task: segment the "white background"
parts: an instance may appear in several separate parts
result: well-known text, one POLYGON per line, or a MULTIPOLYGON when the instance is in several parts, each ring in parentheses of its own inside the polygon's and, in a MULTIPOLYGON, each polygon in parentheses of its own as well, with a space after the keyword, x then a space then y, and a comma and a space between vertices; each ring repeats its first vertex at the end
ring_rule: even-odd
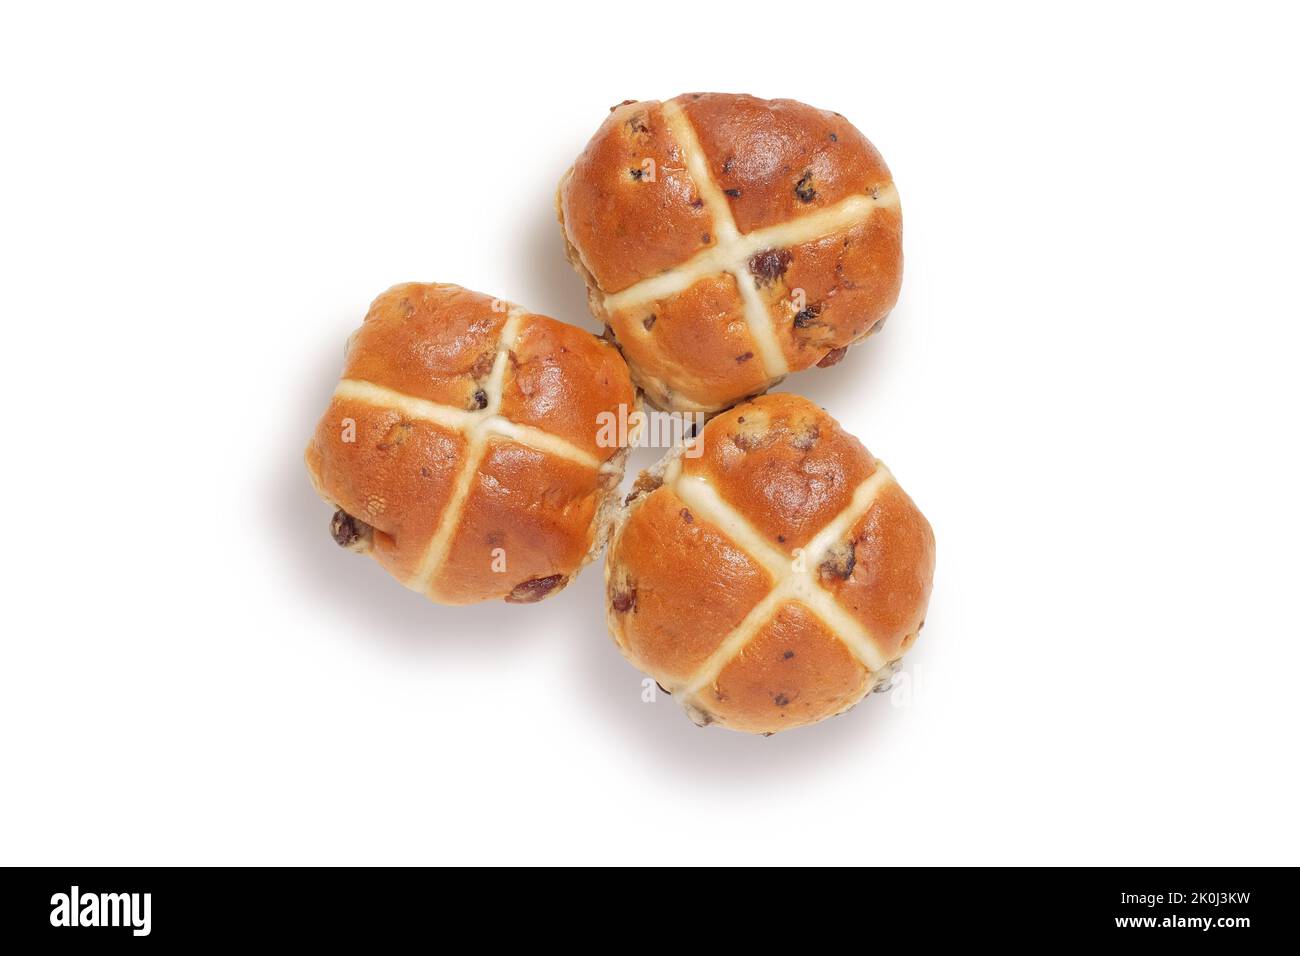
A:
POLYGON ((0 674, 0 862, 50 864, 420 862, 1297 864, 1297 351, 1300 184, 1295 26, 1278 5, 953 6, 693 3, 688 5, 360 5, 352 11, 315 4, 8 6, 0 23, 0 280, 3 284, 4 619, 0 674), (599 564, 556 598, 535 606, 435 607, 333 544, 300 457, 340 369, 343 343, 377 293, 401 280, 449 280, 587 325, 582 284, 565 263, 551 205, 553 185, 613 104, 697 89, 791 97, 846 114, 887 156, 903 200, 907 265, 903 295, 886 331, 834 368, 790 377, 884 458, 936 527, 939 557, 933 604, 902 689, 822 725, 765 739, 694 727, 666 697, 651 705, 604 630, 599 564))

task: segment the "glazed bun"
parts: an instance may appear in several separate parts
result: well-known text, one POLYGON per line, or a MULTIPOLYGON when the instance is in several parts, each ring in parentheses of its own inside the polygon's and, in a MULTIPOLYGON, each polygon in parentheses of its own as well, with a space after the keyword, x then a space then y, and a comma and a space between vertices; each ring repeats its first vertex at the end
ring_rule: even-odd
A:
POLYGON ((624 655, 677 699, 696 722, 765 734, 818 721, 849 709, 888 678, 923 626, 935 562, 935 542, 929 523, 883 465, 821 409, 795 394, 766 395, 713 418, 692 444, 638 480, 610 546, 606 570, 608 623, 624 655))
POLYGON ((902 267, 900 207, 890 172, 872 144, 844 117, 790 100, 762 100, 744 94, 686 94, 668 101, 627 102, 615 108, 560 183, 556 201, 570 260, 586 281, 592 313, 610 329, 649 401, 663 409, 712 412, 762 392, 792 371, 838 362, 847 346, 879 329, 898 297, 902 267))
POLYGON ((519 602, 536 601, 560 590, 601 547, 616 500, 626 450, 611 444, 598 425, 600 413, 627 414, 635 408, 635 393, 623 360, 611 345, 580 329, 453 285, 412 283, 393 287, 375 300, 360 329, 350 338, 342 377, 306 451, 306 465, 318 494, 336 509, 330 528, 339 545, 369 554, 402 583, 440 603, 463 604, 496 598, 519 602))

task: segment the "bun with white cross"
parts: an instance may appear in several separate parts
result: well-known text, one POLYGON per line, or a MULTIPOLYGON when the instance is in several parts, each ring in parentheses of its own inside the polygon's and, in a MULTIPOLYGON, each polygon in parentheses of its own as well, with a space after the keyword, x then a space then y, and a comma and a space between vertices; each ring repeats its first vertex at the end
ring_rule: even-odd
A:
POLYGON ((888 679, 923 627, 933 574, 936 544, 929 523, 883 465, 824 411, 801 396, 768 394, 714 417, 694 440, 638 479, 610 545, 606 569, 607 613, 610 630, 625 656, 677 699, 696 722, 765 734, 815 722, 847 710, 888 679))
POLYGON ((791 100, 763 100, 742 94, 685 94, 668 101, 625 102, 614 109, 559 185, 556 202, 571 262, 587 283, 590 308, 616 341, 648 400, 662 409, 713 412, 765 391, 789 372, 838 362, 849 345, 879 330, 898 297, 902 273, 901 212, 890 172, 874 146, 844 117, 791 100))
POLYGON ((532 603, 559 591, 602 547, 615 509, 627 449, 610 446, 597 424, 604 414, 625 416, 636 409, 636 396, 625 363, 613 347, 588 332, 455 285, 410 283, 393 287, 378 298, 348 344, 343 375, 307 449, 306 464, 317 493, 335 509, 330 530, 339 545, 368 554, 405 585, 443 604, 464 604, 496 598, 532 603))

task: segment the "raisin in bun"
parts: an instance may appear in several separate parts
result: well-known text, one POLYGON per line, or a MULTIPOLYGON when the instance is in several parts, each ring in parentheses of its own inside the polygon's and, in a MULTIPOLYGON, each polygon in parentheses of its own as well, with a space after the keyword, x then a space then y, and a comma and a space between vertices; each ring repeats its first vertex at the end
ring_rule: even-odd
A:
POLYGON ((693 442, 638 480, 610 546, 606 570, 608 624, 625 657, 677 698, 696 722, 763 734, 811 723, 847 710, 887 679, 922 627, 933 576, 936 544, 928 522, 882 464, 819 407, 796 395, 772 393, 714 417, 693 442))
POLYGON ((649 401, 664 409, 711 412, 765 391, 791 371, 838 363, 848 345, 878 330, 898 297, 902 266, 900 207, 890 172, 872 144, 844 117, 790 100, 764 100, 745 95, 686 94, 668 101, 627 102, 615 108, 560 183, 556 202, 571 262, 586 281, 592 313, 610 329, 649 401))
POLYGON ((585 331, 454 285, 412 283, 396 286, 377 298, 348 345, 343 375, 306 451, 306 465, 318 494, 337 509, 330 528, 338 544, 371 555, 399 581, 441 603, 462 604, 496 598, 519 602, 536 601, 561 589, 599 549, 609 525, 626 454, 597 424, 601 413, 626 414, 635 408, 635 392, 617 349, 585 331))

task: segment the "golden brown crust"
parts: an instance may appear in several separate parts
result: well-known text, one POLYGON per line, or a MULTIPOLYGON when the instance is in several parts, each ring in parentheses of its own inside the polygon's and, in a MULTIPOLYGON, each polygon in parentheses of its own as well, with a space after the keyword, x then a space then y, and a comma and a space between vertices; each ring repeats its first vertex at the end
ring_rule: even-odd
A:
POLYGON ((858 520, 836 549, 836 554, 845 554, 844 548, 853 548, 848 577, 843 576, 844 567, 822 569, 822 583, 873 635, 890 661, 902 656, 922 628, 931 588, 935 561, 935 541, 932 528, 907 494, 896 484, 883 489, 863 516, 858 520))
POLYGON ((594 427, 601 413, 624 407, 630 412, 636 405, 636 394, 625 363, 617 349, 577 327, 538 315, 523 316, 505 373, 501 414, 513 422, 540 428, 565 439, 605 462, 620 449, 615 445, 600 445, 600 431, 594 427))
POLYGON ((628 362, 635 366, 638 384, 648 393, 657 406, 667 408, 710 408, 719 390, 738 398, 761 392, 767 387, 767 378, 757 354, 757 347, 743 316, 743 307, 734 277, 726 274, 705 277, 680 293, 628 309, 610 311, 606 317, 628 362))
POLYGON ((682 459, 685 474, 705 476, 726 500, 743 511, 773 545, 789 553, 804 546, 827 520, 849 505, 854 489, 875 471, 874 460, 857 439, 843 431, 834 419, 807 400, 787 394, 764 395, 713 418, 707 427, 708 438, 699 457, 682 459))
POLYGON ((714 682, 697 700, 697 705, 727 727, 753 733, 770 733, 812 723, 847 710, 865 695, 871 684, 870 674, 845 645, 807 606, 791 601, 783 605, 745 647, 722 670, 714 682))
POLYGON ((778 261, 784 261, 784 268, 768 282, 759 282, 759 290, 770 315, 790 369, 804 369, 819 362, 830 351, 843 348, 879 329, 899 296, 902 273, 901 217, 897 208, 885 208, 875 213, 865 223, 778 252, 778 261))
POLYGON ((622 359, 610 344, 573 327, 457 286, 412 283, 394 287, 376 300, 360 330, 350 340, 345 374, 305 454, 309 475, 320 496, 342 511, 331 531, 342 546, 370 553, 401 582, 442 603, 460 604, 492 598, 531 602, 557 592, 578 572, 603 541, 626 454, 601 426, 601 415, 617 419, 635 410, 637 397, 622 359))
POLYGON ((737 227, 743 233, 778 224, 835 204, 849 196, 867 193, 892 182, 889 170, 872 144, 843 116, 788 99, 765 100, 747 95, 707 93, 682 95, 677 99, 696 133, 714 179, 726 197, 737 227))
POLYGON ((643 473, 609 550, 606 570, 608 619, 614 638, 627 657, 676 696, 697 721, 764 734, 816 721, 848 709, 889 673, 890 666, 908 647, 923 621, 934 569, 934 539, 928 523, 882 465, 824 411, 797 395, 770 393, 713 418, 696 441, 703 454, 685 453, 665 464, 663 474, 643 473))
POLYGON ((507 303, 454 285, 407 283, 392 287, 373 302, 361 326, 350 339, 342 378, 368 381, 417 398, 465 409, 477 408, 475 395, 482 387, 491 368, 501 330, 507 316, 507 303))
POLYGON ((335 397, 320 421, 306 453, 307 466, 319 493, 328 502, 375 528, 372 556, 394 576, 404 581, 412 576, 447 502, 466 451, 466 440, 458 433, 429 422, 410 419, 393 409, 335 397))
POLYGON ((626 523, 616 544, 610 546, 625 558, 609 566, 618 570, 606 579, 610 615, 620 623, 615 632, 625 653, 638 666, 673 684, 681 682, 697 669, 772 587, 771 577, 742 550, 734 546, 714 524, 696 515, 667 487, 647 496, 636 510, 636 520, 626 523), (710 595, 707 603, 697 600, 703 590, 710 595))
POLYGON ((605 491, 595 470, 507 440, 492 438, 480 463, 445 561, 432 582, 434 593, 457 596, 457 604, 503 597, 529 582, 544 582, 533 586, 538 598, 560 590, 583 563, 595 532, 593 520, 605 491))
POLYGON ((679 143, 664 121, 662 107, 658 102, 631 102, 614 108, 578 159, 562 187, 560 197, 563 220, 570 241, 580 253, 583 263, 605 292, 616 292, 685 260, 716 242, 713 217, 702 201, 697 186, 686 171, 679 143))
POLYGON ((890 173, 879 153, 844 117, 790 100, 762 100, 750 96, 708 93, 683 95, 667 102, 631 102, 616 108, 560 183, 556 201, 570 259, 588 285, 592 314, 610 326, 648 400, 665 409, 717 411, 770 387, 788 372, 838 361, 846 347, 878 330, 898 298, 902 271, 901 216, 890 173), (640 326, 650 317, 675 316, 675 337, 645 333, 640 326), (653 160, 654 176, 636 174, 642 160, 653 160), (755 356, 748 369, 729 364, 745 353, 755 356))

